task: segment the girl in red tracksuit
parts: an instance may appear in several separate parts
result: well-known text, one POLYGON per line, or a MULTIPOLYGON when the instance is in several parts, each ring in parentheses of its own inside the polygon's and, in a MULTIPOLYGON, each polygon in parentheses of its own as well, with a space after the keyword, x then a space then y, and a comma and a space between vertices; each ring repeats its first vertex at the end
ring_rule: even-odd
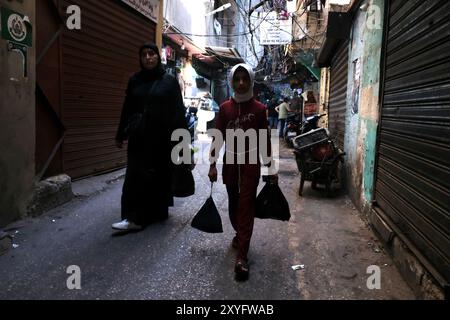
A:
MULTIPOLYGON (((229 198, 229 214, 232 226, 236 232, 232 245, 238 251, 235 266, 236 279, 242 281, 247 279, 249 274, 248 260, 247 256, 253 231, 257 190, 261 173, 261 166, 258 155, 256 163, 251 161, 250 153, 255 151, 250 148, 248 139, 245 143, 245 161, 238 162, 237 144, 226 140, 226 149, 222 174, 229 198), (234 161, 228 161, 232 157, 226 158, 231 151, 234 161), (234 150, 230 150, 229 145, 234 145, 234 150)), ((241 129, 245 132, 250 129, 254 129, 258 134, 258 147, 259 145, 259 130, 268 130, 267 107, 253 98, 254 73, 249 65, 239 64, 232 69, 230 77, 232 87, 235 92, 232 98, 222 104, 216 122, 216 127, 222 134, 225 141, 227 130, 233 130, 241 129)), ((214 159, 209 170, 209 177, 212 182, 217 181, 217 171, 214 159)), ((268 149, 270 153, 270 137, 268 131, 267 134, 268 149)), ((214 149, 211 153, 212 160, 216 157, 214 149)), ((256 151, 259 156, 259 150, 256 151)))

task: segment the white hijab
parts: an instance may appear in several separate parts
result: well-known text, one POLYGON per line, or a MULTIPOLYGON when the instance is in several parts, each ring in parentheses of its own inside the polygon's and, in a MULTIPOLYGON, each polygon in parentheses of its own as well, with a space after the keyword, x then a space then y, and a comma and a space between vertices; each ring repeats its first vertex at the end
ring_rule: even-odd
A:
POLYGON ((244 94, 239 94, 235 92, 233 94, 233 99, 238 103, 240 103, 248 101, 253 98, 254 94, 253 92, 255 75, 252 69, 249 65, 242 63, 233 67, 230 73, 230 84, 234 91, 233 83, 233 79, 234 75, 238 68, 242 68, 244 69, 248 72, 250 79, 251 85, 249 91, 244 94))

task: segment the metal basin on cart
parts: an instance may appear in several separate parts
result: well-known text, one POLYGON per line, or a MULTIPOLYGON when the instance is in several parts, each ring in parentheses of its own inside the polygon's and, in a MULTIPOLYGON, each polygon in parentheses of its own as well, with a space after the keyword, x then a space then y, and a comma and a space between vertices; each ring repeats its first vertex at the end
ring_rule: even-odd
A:
POLYGON ((309 132, 294 139, 293 143, 295 148, 294 152, 298 169, 300 173, 299 197, 303 195, 304 185, 305 181, 310 181, 312 189, 316 189, 317 185, 321 184, 325 185, 325 189, 328 197, 332 195, 332 184, 339 181, 339 166, 343 161, 345 153, 338 149, 333 140, 329 137, 327 129, 320 128, 309 132))

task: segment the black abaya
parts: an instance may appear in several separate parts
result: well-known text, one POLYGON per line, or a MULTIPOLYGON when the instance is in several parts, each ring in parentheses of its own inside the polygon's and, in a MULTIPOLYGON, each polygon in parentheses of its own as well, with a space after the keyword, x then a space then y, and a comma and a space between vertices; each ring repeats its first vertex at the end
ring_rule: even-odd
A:
POLYGON ((116 137, 118 141, 128 140, 128 163, 122 195, 122 219, 127 219, 139 225, 145 226, 153 222, 167 218, 168 212, 168 207, 173 205, 173 197, 171 191, 171 177, 172 167, 171 154, 172 148, 177 142, 171 142, 172 132, 177 129, 187 129, 187 124, 185 118, 185 109, 178 81, 173 77, 159 69, 153 72, 145 71, 139 72, 130 79, 123 108, 120 124, 116 137), (141 120, 137 121, 139 125, 132 130, 128 128, 130 123, 137 115, 142 115, 141 120))

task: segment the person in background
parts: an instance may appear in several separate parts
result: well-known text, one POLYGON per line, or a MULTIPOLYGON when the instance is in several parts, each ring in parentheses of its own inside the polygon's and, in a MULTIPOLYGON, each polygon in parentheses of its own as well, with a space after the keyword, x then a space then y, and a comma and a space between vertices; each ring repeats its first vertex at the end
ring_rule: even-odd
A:
POLYGON ((286 124, 286 120, 288 116, 288 113, 292 111, 289 106, 289 98, 285 97, 280 105, 275 108, 276 112, 278 112, 279 126, 279 137, 282 138, 286 124))
POLYGON ((300 97, 297 91, 295 91, 293 97, 290 102, 290 109, 294 112, 298 113, 302 113, 303 104, 303 100, 302 97, 300 97))
POLYGON ((273 98, 268 102, 267 106, 268 108, 268 117, 269 125, 270 129, 277 129, 278 127, 278 113, 276 110, 277 105, 276 100, 277 99, 273 98))

